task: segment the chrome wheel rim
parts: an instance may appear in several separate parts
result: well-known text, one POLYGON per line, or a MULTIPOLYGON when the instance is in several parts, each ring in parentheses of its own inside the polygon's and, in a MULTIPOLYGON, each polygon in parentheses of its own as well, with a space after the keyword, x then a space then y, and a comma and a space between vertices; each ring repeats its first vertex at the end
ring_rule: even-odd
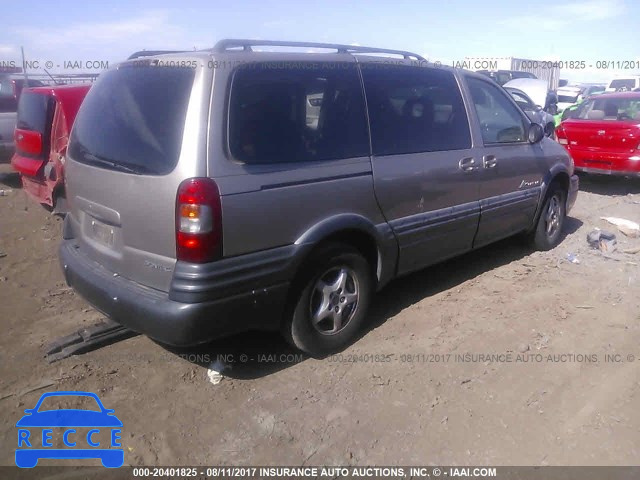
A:
POLYGON ((312 326, 320 333, 326 335, 335 335, 344 329, 352 319, 356 313, 359 301, 359 285, 356 273, 350 268, 342 266, 329 269, 318 278, 311 292, 309 310, 312 326))
POLYGON ((553 238, 558 232, 561 226, 562 212, 561 200, 558 194, 556 194, 550 199, 545 218, 546 233, 548 238, 553 238))

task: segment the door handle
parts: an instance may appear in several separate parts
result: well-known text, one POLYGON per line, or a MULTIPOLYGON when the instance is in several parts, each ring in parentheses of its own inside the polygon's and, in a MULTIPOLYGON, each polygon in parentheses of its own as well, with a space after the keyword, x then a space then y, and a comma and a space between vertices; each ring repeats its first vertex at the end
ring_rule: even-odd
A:
POLYGON ((459 169, 463 170, 464 171, 472 171, 480 168, 475 165, 475 159, 472 157, 468 157, 461 159, 459 162, 459 169))
POLYGON ((483 156, 483 165, 485 169, 489 169, 493 168, 497 166, 497 160, 495 156, 493 155, 487 155, 483 156))

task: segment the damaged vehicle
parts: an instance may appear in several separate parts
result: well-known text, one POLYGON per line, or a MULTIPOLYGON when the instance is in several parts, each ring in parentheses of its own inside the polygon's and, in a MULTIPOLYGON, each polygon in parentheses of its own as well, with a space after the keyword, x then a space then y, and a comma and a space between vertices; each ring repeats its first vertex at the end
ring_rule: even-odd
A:
POLYGON ((577 198, 578 183, 569 154, 559 145, 545 136, 543 126, 532 122, 504 89, 484 75, 449 67, 423 67, 424 58, 411 52, 348 45, 258 40, 224 40, 209 50, 146 57, 124 62, 102 73, 81 105, 70 138, 65 167, 68 205, 59 255, 66 282, 98 310, 124 326, 169 345, 192 345, 251 329, 280 331, 299 350, 318 357, 343 349, 361 335, 374 294, 396 278, 513 235, 523 234, 536 249, 549 250, 560 244, 565 217, 577 198), (380 69, 380 55, 395 61, 380 69), (272 51, 256 51, 252 47, 271 47, 272 51), (322 49, 328 53, 308 53, 308 49, 322 49), (214 70, 215 63, 233 66, 214 70))
POLYGON ((70 132, 77 113, 85 96, 90 89, 90 85, 65 85, 61 86, 28 88, 23 91, 17 109, 17 122, 14 135, 15 141, 15 152, 11 161, 13 168, 21 174, 23 188, 36 202, 60 212, 64 212, 64 164, 70 132))

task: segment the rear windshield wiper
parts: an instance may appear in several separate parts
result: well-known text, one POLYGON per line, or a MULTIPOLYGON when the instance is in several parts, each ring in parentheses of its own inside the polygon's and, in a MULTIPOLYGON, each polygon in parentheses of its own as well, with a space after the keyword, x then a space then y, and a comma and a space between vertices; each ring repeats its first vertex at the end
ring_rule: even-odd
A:
POLYGON ((136 169, 107 158, 98 156, 92 153, 84 152, 84 159, 94 163, 106 166, 121 171, 138 175, 142 174, 142 168, 136 169))

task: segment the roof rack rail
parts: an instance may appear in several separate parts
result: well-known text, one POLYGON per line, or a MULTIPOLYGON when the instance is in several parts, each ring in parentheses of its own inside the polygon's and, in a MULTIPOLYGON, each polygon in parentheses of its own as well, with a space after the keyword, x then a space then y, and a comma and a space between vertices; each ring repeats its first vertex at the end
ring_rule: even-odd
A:
POLYGON ((340 44, 307 42, 287 41, 257 40, 243 39, 224 39, 217 42, 212 50, 215 52, 223 52, 233 48, 241 48, 245 51, 253 51, 251 47, 260 46, 302 47, 313 48, 334 49, 339 53, 353 54, 356 53, 380 53, 400 55, 407 59, 413 58, 417 60, 426 61, 421 55, 407 51, 368 47, 340 44))
POLYGON ((185 50, 143 50, 141 51, 137 51, 130 55, 126 60, 130 60, 142 57, 152 56, 159 55, 177 53, 185 53, 185 50))

